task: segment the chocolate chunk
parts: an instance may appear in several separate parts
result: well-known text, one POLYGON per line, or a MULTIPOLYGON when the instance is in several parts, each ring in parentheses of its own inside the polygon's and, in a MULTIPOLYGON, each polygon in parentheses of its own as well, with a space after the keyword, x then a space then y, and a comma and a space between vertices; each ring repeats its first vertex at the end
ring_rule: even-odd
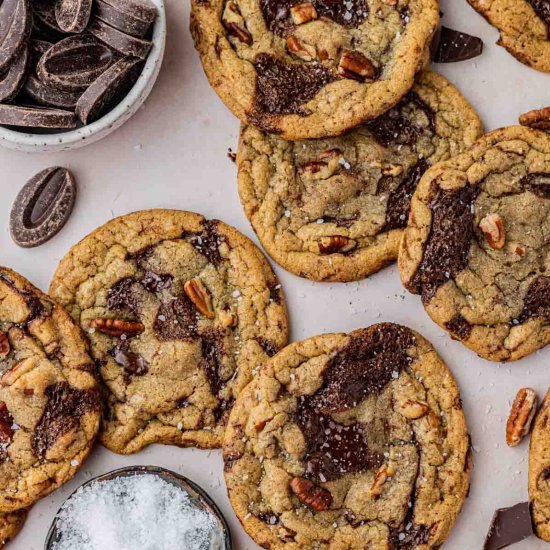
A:
POLYGON ((217 229, 217 220, 209 220, 205 222, 203 232, 199 235, 195 235, 191 236, 190 242, 198 252, 206 257, 214 266, 218 266, 222 260, 219 250, 220 242, 220 238, 217 229))
POLYGON ((138 316, 141 311, 141 301, 138 293, 135 288, 136 280, 132 277, 125 277, 114 284, 108 291, 107 306, 110 310, 120 311, 125 310, 131 311, 134 315, 138 316))
POLYGON ((117 364, 122 366, 127 376, 143 376, 148 372, 150 365, 142 356, 129 350, 129 345, 128 341, 121 342, 111 350, 111 354, 117 364))
POLYGON ((417 525, 410 521, 408 521, 402 529, 396 529, 390 526, 390 548, 393 550, 414 550, 419 547, 428 543, 431 531, 431 527, 424 525, 417 525))
POLYGON ((34 25, 36 34, 55 41, 62 39, 65 36, 58 24, 55 13, 55 0, 33 0, 32 7, 33 7, 34 25))
POLYGON ((263 53, 256 56, 254 64, 257 74, 256 85, 255 112, 248 115, 251 120, 256 117, 260 117, 258 121, 261 126, 261 116, 265 114, 274 115, 297 114, 305 117, 309 112, 301 106, 313 99, 322 88, 335 79, 330 70, 321 65, 290 64, 268 54, 263 53))
POLYGON ((406 353, 415 343, 414 334, 406 328, 389 323, 384 323, 355 334, 347 346, 341 350, 329 361, 324 374, 324 384, 312 399, 315 410, 326 413, 343 411, 355 406, 369 395, 381 392, 390 381, 411 363, 413 359, 406 353))
POLYGON ((357 473, 379 467, 383 462, 383 455, 369 449, 367 435, 360 424, 343 425, 324 415, 320 414, 310 399, 303 397, 296 414, 296 421, 304 435, 307 447, 304 459, 306 463, 306 475, 316 480, 331 481, 339 478, 346 474, 357 473))
POLYGON ((458 190, 452 191, 438 190, 430 205, 433 217, 430 234, 425 245, 424 255, 421 263, 417 271, 408 283, 407 287, 411 292, 420 293, 425 304, 435 295, 438 288, 449 280, 453 278, 466 267, 474 231, 472 206, 479 190, 466 186, 458 190))
POLYGON ((547 0, 527 0, 532 7, 539 18, 546 24, 548 33, 548 37, 550 40, 550 2, 547 0))
POLYGON ((82 33, 86 28, 90 18, 92 7, 92 0, 56 0, 55 9, 55 14, 57 22, 61 30, 68 33, 82 33))
POLYGON ((434 135, 436 128, 435 112, 414 92, 410 92, 394 107, 381 116, 366 124, 365 126, 374 136, 377 141, 386 148, 392 145, 415 145, 421 135, 434 135), (427 120, 427 125, 423 126, 413 123, 410 119, 410 112, 412 108, 423 112, 427 120))
POLYGON ((123 58, 110 67, 89 86, 79 99, 76 106, 76 114, 84 125, 88 124, 97 120, 109 111, 123 99, 136 82, 142 68, 142 64, 140 60, 123 58))
POLYGON ((432 44, 432 60, 437 63, 448 63, 462 61, 474 58, 482 54, 483 50, 483 42, 480 38, 442 26, 432 44))
MULTIPOLYGON (((368 16, 369 10, 369 4, 367 0, 311 0, 319 17, 326 17, 345 27, 352 28, 357 27, 363 23, 368 16)), ((290 8, 303 2, 303 0, 261 0, 261 7, 262 13, 267 26, 271 32, 280 35, 285 35, 293 26, 290 14, 290 8)))
POLYGON ((472 326, 461 314, 456 314, 451 320, 445 323, 445 327, 454 335, 455 335, 461 340, 466 340, 470 337, 472 330, 472 326))
POLYGON ((57 43, 42 56, 37 66, 37 75, 43 83, 67 91, 83 91, 114 63, 115 56, 111 49, 91 36, 87 35, 75 35, 67 38, 57 43))
POLYGON ((525 176, 519 181, 522 188, 531 192, 541 198, 550 199, 550 174, 542 173, 533 173, 525 176))
POLYGON ((28 0, 3 0, 0 4, 0 74, 7 70, 26 44, 30 35, 32 24, 32 12, 28 0))
POLYGON ((104 0, 104 1, 118 10, 139 19, 152 23, 156 18, 158 14, 155 4, 149 0, 104 0))
POLYGON ((202 353, 202 358, 201 365, 206 375, 210 385, 212 393, 217 397, 224 384, 221 375, 221 371, 223 367, 222 357, 223 355, 223 335, 218 331, 212 330, 201 335, 202 353))
POLYGON ((39 78, 32 74, 25 81, 23 89, 28 96, 38 103, 47 107, 57 108, 72 111, 76 108, 77 102, 81 95, 81 92, 75 91, 63 91, 45 84, 41 82, 39 78))
POLYGON ((391 192, 387 202, 385 231, 392 229, 402 228, 406 227, 409 214, 411 199, 422 176, 428 169, 430 165, 425 159, 420 159, 410 170, 397 188, 391 192))
POLYGON ((118 52, 126 56, 135 57, 142 59, 146 58, 152 46, 152 42, 144 39, 126 34, 102 21, 100 19, 93 17, 87 31, 105 43, 118 52))
POLYGON ((25 80, 29 58, 29 48, 25 45, 19 54, 9 68, 4 74, 0 74, 0 102, 9 102, 18 94, 25 80))
POLYGON ((524 307, 522 312, 518 318, 518 322, 522 323, 534 317, 542 317, 547 323, 550 318, 550 277, 546 276, 538 276, 529 286, 527 292, 524 298, 524 307))
POLYGON ((150 21, 140 19, 129 13, 119 10, 114 6, 102 0, 96 0, 94 3, 94 8, 93 12, 96 17, 113 27, 127 34, 138 37, 144 37, 147 33, 151 25, 150 21))
POLYGON ((64 168, 53 167, 44 170, 36 175, 27 182, 17 196, 10 214, 10 229, 12 238, 16 244, 22 247, 34 247, 52 238, 65 224, 72 210, 76 195, 76 184, 70 172, 64 168))
POLYGON ((55 109, 33 106, 0 105, 0 125, 52 129, 71 129, 76 127, 76 117, 72 112, 59 109, 55 109))
POLYGON ((272 357, 276 354, 278 350, 276 346, 271 342, 265 338, 261 337, 255 338, 262 349, 266 354, 268 357, 272 357))
POLYGON ((486 550, 499 550, 506 547, 521 541, 533 534, 533 528, 529 502, 523 502, 508 508, 497 509, 492 519, 486 538, 483 549, 486 550))
POLYGON ((173 276, 169 274, 158 274, 151 271, 147 271, 144 277, 141 282, 145 289, 151 292, 157 293, 163 290, 171 287, 173 280, 173 276))
POLYGON ((48 387, 45 392, 47 401, 44 411, 35 429, 32 440, 33 452, 40 458, 45 458, 47 452, 56 442, 59 438, 80 427, 80 418, 87 413, 99 410, 99 397, 97 391, 75 389, 65 382, 58 382, 48 387))
POLYGON ((161 341, 184 340, 191 340, 197 338, 197 311, 194 305, 184 292, 174 298, 170 298, 166 301, 162 303, 158 311, 153 327, 157 336, 161 341))

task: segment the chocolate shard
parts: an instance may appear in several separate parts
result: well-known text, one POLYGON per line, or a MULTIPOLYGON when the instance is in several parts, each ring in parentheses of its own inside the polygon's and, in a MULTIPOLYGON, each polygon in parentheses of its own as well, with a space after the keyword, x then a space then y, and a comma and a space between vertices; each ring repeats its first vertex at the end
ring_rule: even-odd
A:
POLYGON ((508 508, 497 509, 493 516, 486 538, 484 545, 483 550, 498 550, 504 548, 521 541, 534 534, 529 502, 523 502, 508 508))
POLYGON ((2 105, 0 107, 0 125, 23 127, 28 127, 50 129, 71 129, 76 127, 76 118, 73 112, 57 109, 53 109, 42 107, 22 105, 23 106, 9 105, 2 105))
POLYGON ((14 242, 20 246, 27 248, 37 246, 53 237, 65 224, 72 210, 76 195, 76 184, 70 172, 64 168, 56 167, 51 167, 37 174, 26 183, 16 198, 10 216, 10 230, 14 242))
POLYGON ((57 0, 55 6, 55 12, 56 20, 61 30, 68 33, 82 33, 86 28, 90 18, 92 7, 92 0, 57 0))
POLYGON ((145 36, 151 25, 151 21, 140 19, 134 15, 118 9, 114 6, 102 0, 96 0, 94 3, 93 14, 99 19, 113 27, 127 34, 141 38, 145 36))
POLYGON ((75 35, 58 42, 42 55, 36 69, 37 75, 43 83, 65 91, 83 91, 115 62, 115 54, 110 48, 90 35, 75 35))
POLYGON ((29 56, 29 48, 25 46, 5 74, 0 74, 0 102, 9 102, 18 94, 24 82, 27 71, 29 56))
POLYGON ((480 38, 443 26, 439 31, 434 39, 432 46, 432 60, 436 63, 448 63, 462 61, 474 58, 482 54, 483 50, 483 42, 480 38))
POLYGON ((142 59, 146 58, 152 46, 152 42, 144 39, 129 35, 111 26, 99 19, 94 17, 88 27, 88 31, 97 38, 121 54, 130 57, 136 57, 142 59))
POLYGON ((3 0, 0 4, 0 73, 4 73, 10 66, 26 44, 30 35, 32 24, 32 12, 28 0, 3 0))
POLYGON ((141 68, 141 61, 138 59, 131 59, 123 58, 114 64, 95 81, 89 87, 82 95, 79 99, 76 105, 76 113, 82 123, 86 125, 98 119, 120 102, 129 91, 135 83, 139 75, 141 68))

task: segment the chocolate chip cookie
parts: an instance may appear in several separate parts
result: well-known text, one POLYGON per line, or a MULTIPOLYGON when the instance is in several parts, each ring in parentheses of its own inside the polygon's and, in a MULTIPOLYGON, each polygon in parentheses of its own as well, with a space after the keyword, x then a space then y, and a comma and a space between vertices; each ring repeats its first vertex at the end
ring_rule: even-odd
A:
POLYGON ((438 4, 436 0, 315 0, 303 2, 295 0, 192 0, 191 31, 208 79, 223 101, 243 123, 252 124, 264 131, 278 134, 287 139, 317 138, 337 135, 369 119, 375 118, 396 104, 412 87, 415 74, 424 61, 424 53, 438 22, 438 4))
POLYGON ((439 547, 447 537, 467 494, 470 468, 469 440, 458 389, 453 376, 428 342, 414 331, 399 325, 384 323, 347 334, 327 334, 290 345, 264 364, 258 378, 246 387, 233 408, 224 440, 225 477, 231 502, 243 526, 256 542, 267 549, 310 548, 338 550, 364 548, 426 549, 439 547))
MULTIPOLYGON (((88 352, 87 340, 65 310, 19 275, 8 269, 0 267, 0 513, 14 512, 25 508, 54 490, 73 477, 89 453, 99 428, 100 420, 100 407, 98 386, 94 373, 95 367, 88 352)), ((14 516, 4 516, 5 525, 12 524, 15 533, 14 516)))
POLYGON ((424 175, 412 199, 409 223, 402 241, 399 256, 399 265, 403 284, 413 293, 421 294, 425 309, 436 323, 481 356, 494 361, 516 360, 550 343, 550 179, 550 136, 542 132, 521 127, 510 127, 487 134, 465 153, 435 166, 424 175))
POLYGON ((349 281, 364 278, 397 258, 399 242, 407 220, 411 197, 421 176, 432 164, 458 154, 476 141, 482 135, 482 126, 476 113, 453 85, 441 75, 426 70, 418 76, 415 86, 398 105, 377 119, 361 126, 344 136, 328 139, 292 142, 264 133, 252 126, 243 126, 237 158, 240 196, 245 212, 264 247, 274 260, 296 275, 320 281, 349 281))
POLYGON ((468 0, 473 7, 488 20, 488 22, 500 31, 500 38, 498 43, 521 62, 541 71, 550 72, 550 3, 546 0, 468 0))
POLYGON ((529 460, 529 498, 531 502, 532 517, 537 536, 550 542, 550 390, 546 396, 535 419, 534 426, 531 436, 529 460))
POLYGON ((240 391, 250 380, 255 369, 287 343, 287 320, 284 299, 277 279, 261 252, 243 235, 220 221, 206 219, 195 213, 165 210, 153 210, 133 213, 113 220, 96 230, 73 248, 60 263, 50 288, 51 294, 66 306, 90 337, 93 355, 106 388, 106 414, 101 440, 110 449, 119 453, 132 453, 151 443, 159 443, 210 448, 220 446, 229 410, 240 391))
POLYGON ((0 513, 0 550, 17 535, 24 525, 27 515, 27 510, 20 510, 10 513, 0 513))

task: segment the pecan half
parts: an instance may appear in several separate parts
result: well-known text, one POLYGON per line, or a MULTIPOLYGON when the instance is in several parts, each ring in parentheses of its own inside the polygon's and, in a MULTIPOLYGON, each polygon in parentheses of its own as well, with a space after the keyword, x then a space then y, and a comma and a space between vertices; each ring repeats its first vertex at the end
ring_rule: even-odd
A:
POLYGON ((375 76, 376 70, 371 61, 361 53, 356 51, 344 50, 338 66, 338 75, 344 78, 352 79, 357 81, 362 82, 367 78, 371 78, 375 76))
POLYGON ((489 245, 494 249, 503 249, 505 242, 505 234, 504 223, 500 215, 495 213, 487 214, 480 222, 479 227, 483 233, 489 245))
POLYGON ((428 404, 424 402, 408 400, 401 407, 402 414, 407 418, 412 420, 420 418, 424 416, 428 412, 429 408, 428 404))
POLYGON ((309 2, 294 5, 290 9, 291 16, 294 24, 297 25, 303 24, 318 18, 318 14, 313 4, 309 2))
POLYGON ((325 254, 331 254, 339 252, 346 252, 354 248, 356 242, 347 237, 339 235, 335 235, 333 236, 328 236, 322 237, 319 241, 319 249, 320 253, 325 254))
POLYGON ((0 444, 9 444, 11 441, 14 433, 13 424, 13 420, 7 408, 6 403, 0 401, 0 444))
POLYGON ((0 359, 7 357, 10 352, 11 348, 7 333, 0 331, 0 359))
POLYGON ((546 107, 536 110, 532 110, 523 114, 519 118, 519 122, 521 125, 529 127, 546 131, 550 131, 550 107, 546 107))
POLYGON ((240 42, 250 46, 253 44, 253 38, 250 32, 238 24, 234 22, 224 22, 224 26, 230 36, 237 38, 240 42))
POLYGON ((521 388, 518 392, 514 400, 506 426, 506 441, 509 447, 517 446, 520 443, 524 436, 528 434, 537 408, 537 397, 535 391, 530 388, 521 388))
POLYGON ((291 489, 301 502, 310 508, 317 512, 325 511, 329 509, 332 503, 332 495, 327 489, 318 486, 309 480, 302 477, 294 477, 290 484, 291 489))
POLYGON ((120 337, 124 334, 130 336, 136 336, 144 331, 144 325, 138 322, 127 321, 118 319, 96 318, 90 324, 91 328, 95 329, 105 334, 116 337, 120 337))
POLYGON ((388 479, 394 475, 394 470, 391 466, 383 464, 378 470, 376 474, 372 485, 370 490, 370 494, 373 499, 377 499, 382 495, 383 486, 388 479))
POLYGON ((286 42, 288 51, 292 53, 296 56, 305 61, 311 61, 316 58, 317 53, 315 47, 305 43, 299 39, 295 36, 292 35, 287 38, 287 42, 286 42))
POLYGON ((210 294, 199 278, 195 278, 188 281, 184 284, 184 291, 196 307, 203 315, 209 319, 213 319, 215 316, 212 306, 212 302, 210 294))

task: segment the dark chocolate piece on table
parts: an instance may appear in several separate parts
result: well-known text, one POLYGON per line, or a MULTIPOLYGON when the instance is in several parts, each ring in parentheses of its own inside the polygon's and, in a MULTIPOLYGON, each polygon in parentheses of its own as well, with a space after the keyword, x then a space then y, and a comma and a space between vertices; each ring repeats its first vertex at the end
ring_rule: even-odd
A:
POLYGON ((35 247, 52 238, 64 226, 70 215, 74 204, 77 190, 75 180, 67 169, 59 167, 50 167, 37 174, 26 183, 17 196, 12 208, 10 216, 10 230, 12 238, 16 244, 24 248, 35 247))
POLYGON ((497 509, 493 517, 488 531, 483 549, 486 550, 499 550, 521 541, 534 534, 529 502, 523 502, 508 508, 497 509))
POLYGON ((483 42, 480 38, 444 26, 439 29, 432 45, 432 60, 437 63, 448 63, 462 61, 474 58, 482 54, 483 50, 483 42))

